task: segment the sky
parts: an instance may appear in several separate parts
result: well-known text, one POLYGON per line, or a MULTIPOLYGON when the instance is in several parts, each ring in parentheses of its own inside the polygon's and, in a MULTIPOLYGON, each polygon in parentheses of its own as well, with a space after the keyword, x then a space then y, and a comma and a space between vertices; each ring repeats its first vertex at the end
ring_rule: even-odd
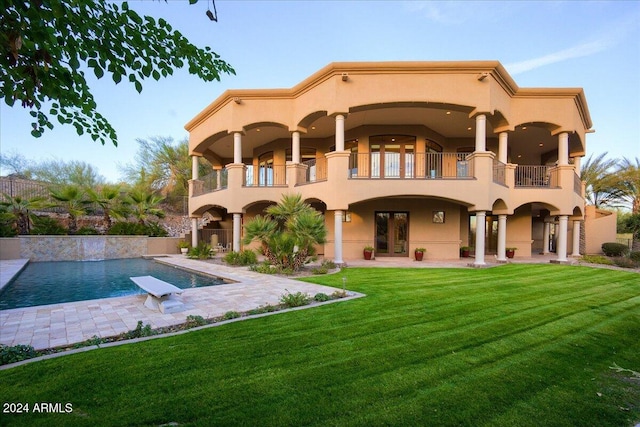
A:
POLYGON ((182 69, 165 79, 144 81, 141 95, 125 79, 116 86, 108 74, 98 81, 90 71, 88 81, 100 112, 114 127, 118 135, 119 146, 94 142, 88 135, 78 136, 74 127, 61 125, 54 119, 55 128, 39 138, 32 137, 29 110, 0 102, 0 154, 7 155, 18 153, 33 161, 76 160, 91 164, 108 182, 120 181, 122 165, 132 162, 139 147, 135 139, 162 136, 179 141, 189 137, 183 126, 227 89, 290 88, 333 61, 396 61, 499 60, 520 87, 580 87, 584 89, 595 132, 587 135, 587 156, 606 153, 609 158, 640 157, 640 1, 482 1, 442 2, 404 1, 233 1, 215 0, 218 22, 212 22, 204 15, 212 0, 189 5, 187 0, 130 1, 129 6, 141 14, 164 18, 198 47, 209 46, 235 69, 237 75, 223 75, 220 82, 204 82, 182 69))

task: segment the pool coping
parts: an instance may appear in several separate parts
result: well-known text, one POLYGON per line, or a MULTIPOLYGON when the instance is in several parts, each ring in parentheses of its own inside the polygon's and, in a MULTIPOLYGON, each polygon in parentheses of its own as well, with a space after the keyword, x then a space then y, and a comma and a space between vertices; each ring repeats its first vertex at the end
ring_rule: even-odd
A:
POLYGON ((16 259, 12 260, 4 260, 0 261, 0 291, 16 277, 27 265, 31 261, 28 259, 16 259))

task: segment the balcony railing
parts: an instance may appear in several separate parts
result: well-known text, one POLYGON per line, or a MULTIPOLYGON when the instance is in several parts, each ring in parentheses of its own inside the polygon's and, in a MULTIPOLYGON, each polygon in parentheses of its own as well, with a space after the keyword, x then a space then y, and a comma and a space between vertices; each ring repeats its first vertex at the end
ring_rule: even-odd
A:
POLYGON ((222 169, 219 174, 217 170, 199 178, 199 180, 203 182, 202 187, 201 194, 203 194, 227 188, 227 169, 222 169))
POLYGON ((269 164, 267 165, 261 165, 257 167, 250 165, 245 165, 244 183, 242 184, 246 187, 267 187, 286 186, 286 165, 275 165, 269 164))
POLYGON ((472 160, 468 160, 468 154, 460 153, 393 153, 352 153, 350 160, 349 177, 353 179, 369 178, 380 179, 468 179, 474 177, 472 160))
POLYGON ((304 172, 304 177, 301 183, 310 183, 319 181, 323 181, 327 179, 327 162, 326 158, 319 158, 315 159, 311 159, 301 163, 307 166, 306 170, 304 172))
POLYGON ((557 170, 553 167, 541 165, 517 165, 515 172, 515 187, 547 188, 554 188, 558 187, 558 177, 557 170))
POLYGON ((506 165, 500 161, 493 159, 493 182, 502 185, 506 185, 506 165))

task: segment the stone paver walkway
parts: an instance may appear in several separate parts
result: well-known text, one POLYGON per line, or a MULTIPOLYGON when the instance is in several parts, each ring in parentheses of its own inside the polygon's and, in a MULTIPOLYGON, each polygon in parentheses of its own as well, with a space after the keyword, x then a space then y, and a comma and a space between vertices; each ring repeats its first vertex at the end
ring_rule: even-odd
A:
MULTIPOLYGON (((182 294, 182 300, 186 307, 184 312, 165 314, 144 307, 145 295, 141 295, 74 302, 5 310, 0 311, 0 343, 8 345, 32 345, 36 350, 74 344, 96 336, 105 338, 135 329, 139 320, 156 328, 183 323, 190 314, 206 318, 220 316, 231 310, 239 312, 247 311, 266 304, 278 304, 281 296, 288 291, 292 293, 301 292, 313 295, 319 292, 332 293, 337 289, 324 286, 305 283, 280 277, 259 274, 244 268, 235 268, 188 259, 180 255, 157 258, 161 262, 233 280, 238 283, 215 286, 187 289, 182 294)), ((2 279, 15 269, 15 263, 0 261, 0 268, 2 279)))

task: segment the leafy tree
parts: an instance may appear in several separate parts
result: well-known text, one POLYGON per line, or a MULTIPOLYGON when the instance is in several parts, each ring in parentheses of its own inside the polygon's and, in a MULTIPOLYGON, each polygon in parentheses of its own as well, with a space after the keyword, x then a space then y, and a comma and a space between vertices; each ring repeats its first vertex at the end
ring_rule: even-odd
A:
POLYGON ((32 161, 28 160, 21 154, 15 151, 10 151, 12 152, 2 154, 0 152, 0 168, 4 171, 1 175, 11 175, 27 179, 31 179, 31 170, 33 165, 32 161))
POLYGON ((3 193, 2 201, 0 201, 0 205, 3 209, 2 219, 11 223, 14 229, 21 235, 25 235, 30 233, 31 227, 35 216, 34 211, 41 208, 46 207, 46 202, 44 198, 38 196, 27 198, 20 196, 13 196, 3 193))
POLYGON ((164 199, 162 197, 150 192, 147 192, 139 188, 135 188, 128 193, 125 202, 128 207, 129 213, 136 218, 139 224, 146 225, 150 217, 164 218, 165 214, 163 210, 159 206, 164 199))
POLYGON ((636 157, 634 161, 625 157, 619 163, 615 176, 618 189, 618 196, 622 205, 626 207, 630 207, 633 214, 640 214, 640 159, 636 157))
POLYGON ((592 154, 582 166, 581 171, 581 179, 586 182, 586 199, 588 203, 598 208, 609 205, 610 206, 615 204, 619 196, 619 191, 615 180, 611 173, 617 165, 617 160, 613 159, 605 159, 606 153, 602 153, 594 159, 592 154))
POLYGON ((65 185, 59 189, 51 191, 51 195, 57 202, 55 207, 61 207, 67 212, 69 219, 68 229, 70 234, 74 234, 77 230, 77 219, 78 217, 87 213, 87 209, 90 202, 87 200, 85 192, 80 186, 74 185, 65 185))
POLYGON ((315 254, 314 245, 324 243, 327 234, 323 216, 309 205, 303 202, 300 194, 283 196, 280 203, 269 207, 265 210, 266 216, 258 215, 245 225, 245 235, 244 244, 254 241, 260 241, 263 253, 271 263, 283 269, 297 271, 308 261, 309 257, 315 254))
POLYGON ((94 141, 99 140, 103 145, 108 139, 117 145, 117 136, 113 127, 97 110, 96 103, 85 78, 85 73, 89 68, 99 80, 107 73, 117 85, 123 80, 131 82, 139 93, 142 89, 142 81, 149 78, 156 80, 172 74, 175 69, 187 66, 189 72, 206 81, 220 80, 221 73, 233 74, 234 70, 208 47, 199 48, 190 43, 180 32, 174 30, 166 20, 143 16, 130 9, 126 2, 119 4, 105 0, 3 0, 0 12, 0 95, 8 106, 21 105, 30 109, 30 114, 34 119, 32 135, 39 138, 46 129, 54 128, 50 116, 55 116, 60 124, 72 124, 80 136, 87 132, 94 141))
POLYGON ((39 180, 57 185, 73 185, 85 188, 95 187, 105 182, 105 178, 97 172, 93 166, 83 161, 75 161, 77 160, 66 161, 58 159, 40 162, 32 166, 30 170, 30 175, 39 180))

